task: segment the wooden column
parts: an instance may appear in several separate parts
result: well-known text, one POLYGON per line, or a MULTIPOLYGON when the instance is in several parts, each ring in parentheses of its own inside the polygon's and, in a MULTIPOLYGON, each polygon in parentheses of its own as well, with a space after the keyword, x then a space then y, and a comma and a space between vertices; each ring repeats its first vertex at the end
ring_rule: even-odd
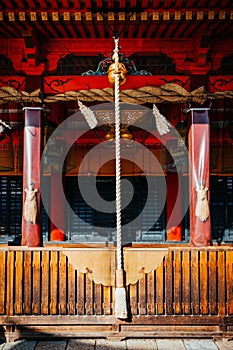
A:
MULTIPOLYGON (((65 204, 63 200, 63 197, 59 191, 57 191, 58 186, 58 182, 61 181, 61 174, 54 171, 52 171, 51 176, 51 229, 50 240, 53 241, 64 241, 65 237, 64 229, 65 225, 65 212, 66 214, 65 208, 65 204)), ((63 187, 64 185, 64 177, 65 179, 64 173, 62 177, 63 187)))
POLYGON ((22 246, 37 247, 41 245, 40 204, 40 171, 41 149, 41 142, 42 138, 41 131, 41 113, 42 109, 38 107, 26 107, 24 110, 25 125, 24 130, 24 147, 23 170, 23 202, 22 225, 22 246))
POLYGON ((167 182, 167 220, 168 222, 173 210, 176 201, 179 201, 179 208, 177 205, 175 219, 175 223, 171 222, 170 223, 170 227, 167 227, 167 241, 182 241, 182 203, 181 192, 179 188, 178 187, 178 176, 177 172, 175 172, 167 171, 167 178, 166 176, 167 182))
POLYGON ((191 124, 189 134, 189 145, 190 165, 189 169, 190 181, 190 245, 199 247, 202 246, 206 246, 210 245, 211 237, 211 229, 209 209, 209 162, 210 158, 209 145, 210 140, 209 135, 209 124, 208 109, 191 109, 191 124))

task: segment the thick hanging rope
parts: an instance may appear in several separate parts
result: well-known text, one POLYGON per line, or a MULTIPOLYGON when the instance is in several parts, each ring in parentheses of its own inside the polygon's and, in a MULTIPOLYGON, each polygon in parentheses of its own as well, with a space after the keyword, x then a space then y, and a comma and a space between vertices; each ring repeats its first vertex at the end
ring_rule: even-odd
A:
POLYGON ((118 47, 118 43, 119 39, 114 39, 115 42, 115 46, 113 58, 115 62, 115 71, 114 76, 115 82, 114 86, 115 92, 115 140, 116 172, 116 218, 117 240, 117 264, 116 277, 115 300, 115 317, 123 319, 127 318, 127 310, 126 291, 124 287, 124 274, 122 256, 122 245, 121 240, 122 236, 121 227, 121 164, 120 141, 120 77, 119 64, 118 47))
MULTIPOLYGON (((187 103, 185 102, 202 104, 207 101, 217 100, 218 99, 233 98, 233 91, 220 91, 212 93, 206 92, 204 87, 202 86, 190 92, 185 89, 180 85, 172 83, 167 83, 158 87, 152 86, 146 86, 135 89, 120 90, 120 98, 121 102, 138 104, 153 103, 162 103, 166 102, 175 103, 187 103)), ((22 103, 53 103, 61 101, 67 102, 70 101, 79 100, 89 102, 93 102, 97 101, 104 102, 113 102, 114 100, 113 88, 94 89, 70 91, 53 95, 44 95, 42 101, 41 92, 39 89, 29 93, 25 91, 18 91, 10 86, 0 87, 0 104, 15 102, 22 103)))

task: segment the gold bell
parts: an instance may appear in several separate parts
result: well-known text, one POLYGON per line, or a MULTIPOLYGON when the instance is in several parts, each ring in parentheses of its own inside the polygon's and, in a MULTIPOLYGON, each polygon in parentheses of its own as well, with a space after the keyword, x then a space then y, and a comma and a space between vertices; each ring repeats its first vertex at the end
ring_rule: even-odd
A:
POLYGON ((123 63, 118 63, 118 70, 116 71, 115 67, 115 63, 114 63, 112 64, 111 64, 108 70, 108 77, 110 84, 114 85, 115 81, 115 77, 114 76, 115 74, 119 74, 120 79, 120 85, 123 85, 126 81, 126 77, 127 71, 123 63))
POLYGON ((133 139, 133 134, 126 128, 122 128, 120 132, 120 137, 124 139, 125 140, 132 141, 133 139))
POLYGON ((107 132, 105 136, 105 139, 108 141, 113 141, 115 137, 115 130, 112 126, 110 130, 110 131, 107 132))

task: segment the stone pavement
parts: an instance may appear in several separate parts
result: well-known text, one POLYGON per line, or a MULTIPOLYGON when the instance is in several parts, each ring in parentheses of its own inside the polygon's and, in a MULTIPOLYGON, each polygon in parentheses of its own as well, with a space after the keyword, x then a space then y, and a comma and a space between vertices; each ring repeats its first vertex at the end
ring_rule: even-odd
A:
POLYGON ((21 340, 14 342, 0 344, 0 350, 108 350, 106 349, 115 350, 233 350, 233 339, 229 340, 219 340, 215 341, 208 339, 130 339, 122 341, 112 341, 100 339, 78 339, 56 340, 50 339, 52 340, 21 340))

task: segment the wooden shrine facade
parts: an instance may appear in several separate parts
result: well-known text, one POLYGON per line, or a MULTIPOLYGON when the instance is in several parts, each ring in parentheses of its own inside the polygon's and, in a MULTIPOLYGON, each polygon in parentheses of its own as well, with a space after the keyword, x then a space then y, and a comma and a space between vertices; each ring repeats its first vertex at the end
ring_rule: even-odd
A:
MULTIPOLYGON (((233 13, 231 0, 211 1, 204 7, 202 0, 172 1, 75 1, 3 0, 0 5, 0 320, 0 330, 7 340, 19 338, 58 336, 123 338, 135 336, 140 337, 233 337, 233 100, 233 68, 232 29, 233 13), (101 163, 104 153, 101 144, 112 138, 114 128, 112 106, 114 102, 114 91, 108 80, 108 67, 112 62, 113 36, 120 34, 120 60, 127 68, 126 82, 120 89, 123 114, 132 118, 122 125, 121 133, 123 141, 135 140, 140 146, 134 155, 128 143, 122 161, 122 176, 130 182, 128 193, 134 192, 132 204, 122 211, 123 223, 127 223, 141 213, 147 200, 146 177, 150 180, 154 200, 141 221, 139 229, 129 230, 123 249, 128 317, 125 321, 115 317, 115 273, 117 256, 114 237, 115 213, 102 214, 86 204, 77 181, 81 178, 89 196, 93 194, 89 182, 99 165, 96 181, 98 190, 106 201, 113 201, 115 193, 115 165, 113 158, 101 163), (154 104, 177 132, 192 163, 179 162, 180 151, 172 138, 160 136, 152 112, 154 104), (196 214, 198 196, 196 189, 204 173, 205 186, 201 191, 208 191, 208 210, 204 219, 196 214), (100 122, 94 129, 88 128, 84 116, 79 112, 78 101, 92 109, 100 122), (165 202, 158 219, 154 224, 154 213, 159 211, 161 177, 166 185, 165 202), (34 213, 26 213, 28 192, 37 199, 34 213), (63 148, 68 150, 62 169, 58 175, 57 169, 63 148), (82 221, 67 213, 63 193, 69 204, 82 221), (52 133, 60 128, 66 121, 70 121, 66 130, 51 139, 52 133), (109 227, 109 234, 101 235, 93 226, 109 227), (84 132, 79 138, 74 139, 73 129, 84 132), (50 153, 45 154, 41 168, 41 154, 50 145, 50 153), (151 157, 145 170, 142 165, 149 153, 151 157), (152 157, 157 159, 159 166, 153 167, 152 157), (97 146, 98 152, 85 159, 97 146), (176 220, 170 220, 176 207, 176 220), (42 186, 47 194, 43 199, 42 186)), ((113 154, 113 147, 106 153, 113 154)))

